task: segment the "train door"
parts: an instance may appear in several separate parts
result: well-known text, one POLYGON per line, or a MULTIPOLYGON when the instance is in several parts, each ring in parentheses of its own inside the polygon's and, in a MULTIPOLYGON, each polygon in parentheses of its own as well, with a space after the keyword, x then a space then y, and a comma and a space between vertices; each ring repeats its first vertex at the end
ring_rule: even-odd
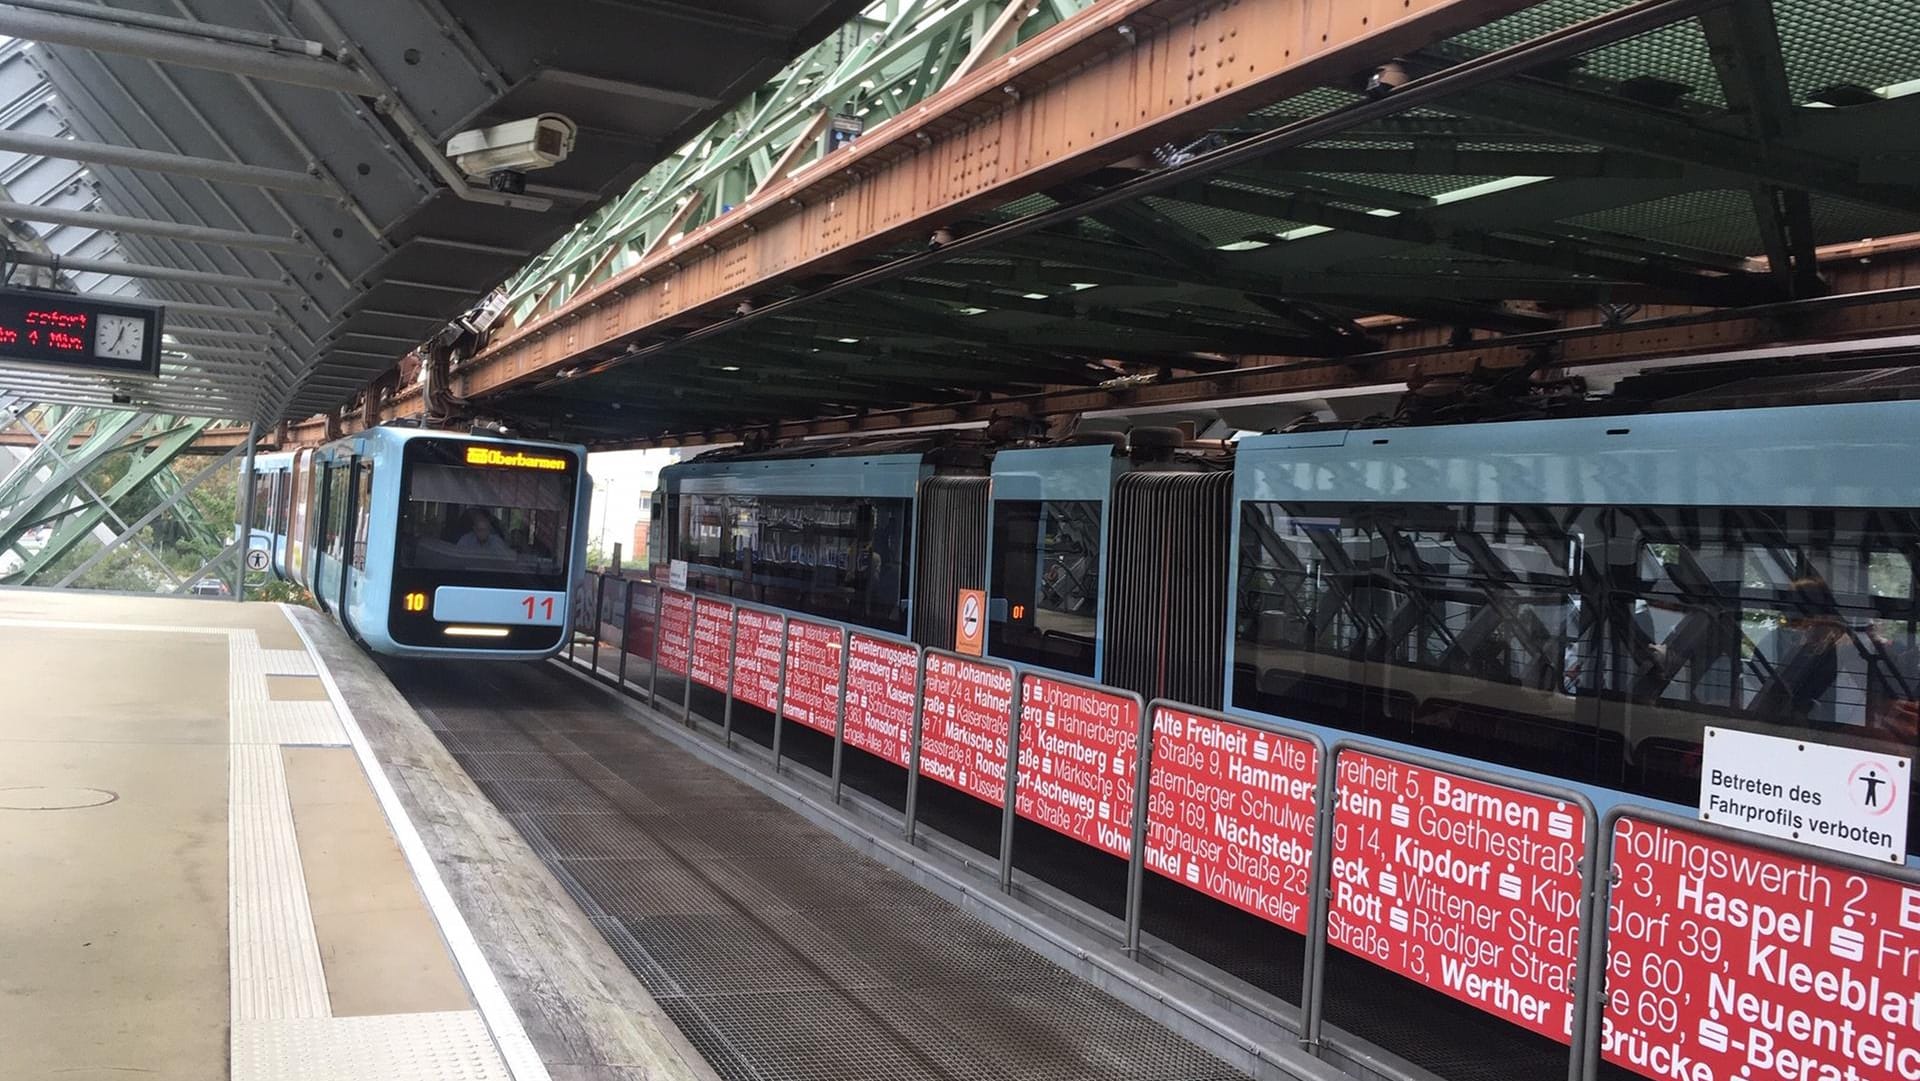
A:
POLYGON ((316 491, 314 480, 315 456, 311 449, 296 451, 290 472, 294 488, 288 530, 288 562, 292 580, 311 587, 308 578, 308 562, 310 546, 310 527, 316 491))
POLYGON ((342 542, 346 552, 340 610, 343 624, 348 624, 352 598, 368 586, 367 549, 372 503, 373 459, 355 456, 352 462, 345 519, 346 525, 342 542))
POLYGON ((317 470, 318 492, 316 507, 316 527, 311 588, 315 598, 322 608, 337 615, 339 601, 344 582, 344 552, 342 542, 346 498, 347 465, 323 460, 317 470))

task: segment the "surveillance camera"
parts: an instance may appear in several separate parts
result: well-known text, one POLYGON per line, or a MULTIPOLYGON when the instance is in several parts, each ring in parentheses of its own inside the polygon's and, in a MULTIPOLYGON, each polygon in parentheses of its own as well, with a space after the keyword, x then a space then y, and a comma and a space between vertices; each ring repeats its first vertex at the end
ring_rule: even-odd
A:
POLYGON ((1410 81, 1410 75, 1402 64, 1397 61, 1393 61, 1381 66, 1369 77, 1365 89, 1367 96, 1371 98, 1383 97, 1410 81))
POLYGON ((566 159, 574 146, 578 126, 567 117, 554 113, 546 113, 530 118, 462 132, 452 137, 446 147, 447 156, 470 178, 484 180, 496 191, 517 192, 524 190, 524 172, 547 168, 566 159))

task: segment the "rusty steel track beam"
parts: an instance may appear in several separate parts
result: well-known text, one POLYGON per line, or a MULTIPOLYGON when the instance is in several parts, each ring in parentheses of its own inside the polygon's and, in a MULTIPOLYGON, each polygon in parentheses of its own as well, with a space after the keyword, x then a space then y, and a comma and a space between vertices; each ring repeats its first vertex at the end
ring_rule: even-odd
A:
POLYGON ((583 359, 694 314, 714 316, 775 283, 829 269, 846 260, 920 238, 970 212, 1051 186, 1274 100, 1358 73, 1402 53, 1526 6, 1524 0, 1113 0, 1091 8, 967 77, 845 149, 762 191, 755 199, 588 292, 550 316, 518 329, 463 367, 454 380, 458 394, 485 395, 545 378, 583 359))

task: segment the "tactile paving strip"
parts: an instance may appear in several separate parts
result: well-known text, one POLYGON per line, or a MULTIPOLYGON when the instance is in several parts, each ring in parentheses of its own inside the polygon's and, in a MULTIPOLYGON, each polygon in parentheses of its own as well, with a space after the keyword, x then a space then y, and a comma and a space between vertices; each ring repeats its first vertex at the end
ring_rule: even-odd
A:
POLYGON ((246 1021, 326 1017, 330 1009, 293 822, 280 750, 276 745, 236 744, 230 748, 229 867, 231 1016, 236 1025, 246 1021))
POLYGON ((231 742, 238 744, 346 746, 346 733, 330 701, 273 701, 266 684, 267 674, 311 674, 315 671, 311 658, 306 659, 306 673, 290 671, 298 666, 288 655, 305 651, 263 650, 252 630, 236 630, 229 633, 229 701, 231 742))
POLYGON ((450 749, 465 757, 514 750, 474 762, 478 785, 501 805, 623 960, 722 1077, 734 1081, 912 1081, 986 1078, 995 1081, 1221 1081, 1240 1074, 937 896, 859 854, 770 799, 620 717, 585 710, 599 698, 563 674, 532 666, 452 670, 423 693, 470 724, 438 732, 450 749), (574 780, 517 760, 536 744, 565 759, 574 780), (574 768, 583 751, 622 779, 610 784, 574 768), (511 731, 471 716, 483 701, 500 720, 524 720, 511 731), (544 717, 564 717, 564 734, 544 717))
POLYGON ((477 1010, 371 1016, 236 1022, 232 1035, 232 1081, 510 1081, 477 1010))
POLYGON ((263 669, 267 675, 310 676, 317 674, 317 669, 312 657, 303 649, 298 650, 265 649, 261 649, 263 669))

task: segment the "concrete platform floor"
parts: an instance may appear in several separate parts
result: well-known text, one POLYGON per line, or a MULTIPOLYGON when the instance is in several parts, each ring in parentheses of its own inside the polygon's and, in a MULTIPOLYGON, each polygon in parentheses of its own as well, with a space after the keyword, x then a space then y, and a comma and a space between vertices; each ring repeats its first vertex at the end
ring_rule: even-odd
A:
POLYGON ((353 718, 341 715, 303 639, 279 606, 0 589, 0 1036, 0 1078, 78 1081, 136 1076, 162 1081, 332 1081, 350 1078, 546 1081, 537 1057, 513 1073, 501 1049, 527 1042, 511 1009, 482 1016, 469 989, 485 969, 458 966, 446 943, 466 931, 458 910, 434 911, 353 746, 353 718))

